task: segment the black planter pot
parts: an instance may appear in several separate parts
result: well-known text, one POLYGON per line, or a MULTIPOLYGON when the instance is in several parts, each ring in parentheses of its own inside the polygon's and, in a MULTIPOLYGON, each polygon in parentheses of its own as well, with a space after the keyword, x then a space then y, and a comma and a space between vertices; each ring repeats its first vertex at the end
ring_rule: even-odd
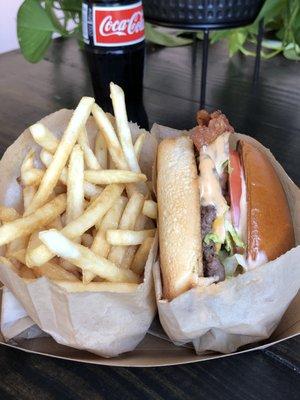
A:
MULTIPOLYGON (((251 24, 257 17, 262 7, 265 0, 143 0, 144 12, 146 21, 150 22, 157 25, 188 30, 204 30, 202 53, 201 92, 200 97, 200 109, 205 106, 207 68, 209 41, 209 31, 213 29, 225 29, 239 27, 251 24)), ((259 74, 261 45, 263 34, 263 21, 259 21, 259 27, 257 39, 257 47, 255 65, 253 77, 254 84, 258 81, 259 74)))
POLYGON ((256 18, 265 0, 143 0, 144 11, 146 20, 155 24, 183 29, 218 29, 244 26, 252 23, 256 18))

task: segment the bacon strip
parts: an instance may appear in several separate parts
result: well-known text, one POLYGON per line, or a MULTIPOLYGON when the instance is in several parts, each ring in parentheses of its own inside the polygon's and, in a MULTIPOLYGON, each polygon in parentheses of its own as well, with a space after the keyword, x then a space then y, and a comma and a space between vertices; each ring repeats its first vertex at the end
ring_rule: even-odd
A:
POLYGON ((192 130, 192 139, 195 145, 198 150, 203 146, 212 143, 219 136, 226 132, 234 133, 234 128, 230 124, 226 116, 220 111, 215 111, 210 114, 210 113, 203 109, 197 112, 197 121, 199 125, 192 130))

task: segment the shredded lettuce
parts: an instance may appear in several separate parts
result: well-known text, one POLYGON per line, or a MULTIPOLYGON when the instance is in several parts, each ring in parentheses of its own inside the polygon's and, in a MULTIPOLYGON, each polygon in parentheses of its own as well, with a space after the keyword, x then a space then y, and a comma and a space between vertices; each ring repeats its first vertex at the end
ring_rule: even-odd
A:
POLYGON ((247 264, 244 256, 237 254, 230 256, 229 257, 225 251, 220 251, 219 254, 219 258, 223 265, 225 270, 225 273, 226 277, 231 277, 235 276, 240 268, 244 271, 243 272, 247 271, 247 264))
POLYGON ((224 246, 227 252, 231 255, 233 254, 234 246, 242 248, 246 247, 233 226, 228 220, 224 220, 225 234, 225 240, 219 235, 217 233, 211 232, 206 235, 204 239, 204 243, 208 244, 212 242, 216 244, 224 244, 224 246))
POLYGON ((247 262, 244 255, 238 254, 234 254, 234 247, 244 248, 246 247, 244 243, 239 236, 232 224, 227 218, 224 222, 225 234, 225 241, 218 234, 211 232, 207 234, 204 238, 204 243, 209 244, 212 242, 215 244, 215 248, 218 253, 218 258, 222 263, 225 269, 226 278, 230 278, 235 276, 238 274, 247 270, 247 262))
POLYGON ((228 232, 226 232, 224 245, 227 252, 228 253, 232 255, 233 253, 233 245, 231 237, 228 232))
POLYGON ((242 248, 246 248, 245 244, 244 243, 241 239, 233 226, 229 221, 225 220, 225 228, 227 232, 229 232, 230 235, 232 239, 236 246, 242 248))
POLYGON ((223 243, 219 236, 216 234, 211 232, 211 233, 206 234, 205 239, 204 237, 204 242, 207 244, 209 244, 211 241, 215 243, 223 243))

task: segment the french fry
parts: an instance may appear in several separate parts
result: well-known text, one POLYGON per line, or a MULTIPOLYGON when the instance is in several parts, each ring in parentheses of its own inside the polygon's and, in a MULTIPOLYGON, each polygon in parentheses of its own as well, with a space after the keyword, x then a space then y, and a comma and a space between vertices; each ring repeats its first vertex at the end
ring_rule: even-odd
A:
POLYGON ((6 253, 5 255, 9 258, 12 254, 13 253, 19 250, 26 248, 28 243, 29 237, 27 234, 26 236, 20 237, 17 238, 8 243, 6 247, 6 253))
POLYGON ((86 122, 90 114, 94 99, 87 97, 83 97, 75 110, 63 135, 54 155, 51 163, 44 175, 40 185, 31 203, 25 213, 26 216, 32 213, 47 202, 48 198, 52 192, 58 181, 62 171, 65 166, 74 145, 75 144, 79 134, 86 122))
POLYGON ((34 168, 34 163, 35 151, 31 149, 32 150, 29 150, 24 159, 21 166, 20 171, 20 178, 22 182, 23 178, 23 177, 26 172, 31 169, 34 168))
MULTIPOLYGON (((101 193, 103 189, 92 184, 88 182, 84 181, 84 192, 85 196, 91 198, 89 197, 97 196, 101 193)), ((45 150, 41 150, 40 156, 41 160, 46 167, 49 167, 53 159, 53 157, 50 153, 45 150)), ((59 179, 62 184, 67 185, 68 173, 67 169, 65 166, 62 171, 59 179)))
POLYGON ((117 130, 115 117, 110 113, 108 112, 106 112, 106 115, 108 118, 115 131, 117 130))
MULTIPOLYGON (((137 219, 142 209, 144 201, 144 196, 136 191, 131 197, 128 202, 125 208, 122 216, 120 221, 119 228, 125 230, 125 229, 130 230, 134 229, 137 219)), ((107 258, 116 264, 116 265, 120 266, 124 255, 126 251, 126 248, 119 246, 115 247, 112 247, 107 258)))
POLYGON ((36 192, 36 187, 32 186, 25 186, 27 187, 23 187, 23 202, 24 210, 26 210, 31 202, 36 192))
POLYGON ((76 237, 81 235, 93 226, 94 226, 97 221, 102 219, 104 215, 108 212, 115 202, 121 195, 124 189, 124 185, 111 184, 107 186, 97 198, 87 208, 81 216, 64 227, 63 234, 65 234, 70 238, 76 237))
POLYGON ((151 229, 139 231, 127 230, 122 230, 118 229, 120 230, 108 230, 106 233, 106 240, 107 240, 109 244, 116 246, 125 246, 136 245, 140 244, 148 237, 154 237, 156 229, 151 229))
MULTIPOLYGON (((53 160, 53 154, 52 154, 48 151, 44 149, 42 149, 40 153, 40 158, 43 164, 48 168, 53 160)), ((67 171, 65 167, 64 169, 62 170, 66 172, 64 174, 62 171, 61 175, 66 175, 67 178, 67 171)), ((62 176, 60 176, 60 180, 62 181, 62 176)), ((64 183, 66 186, 66 179, 64 183)))
POLYGON ((145 182, 147 179, 146 175, 129 171, 115 169, 113 170, 97 170, 99 171, 91 170, 85 170, 84 175, 85 180, 91 183, 102 185, 106 185, 114 183, 126 183, 145 182))
POLYGON ((61 267, 62 266, 56 264, 53 262, 49 262, 39 267, 35 267, 32 269, 36 277, 40 277, 44 276, 50 279, 57 281, 79 282, 78 278, 73 274, 71 272, 67 271, 61 267))
POLYGON ((19 237, 22 237, 30 234, 37 229, 46 225, 52 220, 62 213, 66 207, 66 194, 61 194, 35 211, 35 213, 24 217, 19 218, 11 222, 6 223, 0 227, 0 246, 6 244, 19 237))
MULTIPOLYGON (((131 265, 135 256, 136 253, 139 247, 139 245, 135 245, 133 246, 126 246, 126 249, 123 257, 120 264, 120 268, 129 269, 131 268, 131 265)), ((122 247, 121 245, 120 247, 122 247)))
POLYGON ((68 223, 79 217, 83 213, 84 209, 84 165, 83 152, 79 145, 75 145, 72 151, 70 158, 68 170, 67 189, 67 196, 66 219, 66 223, 68 223))
MULTIPOLYGON (((29 252, 33 249, 40 245, 41 243, 41 241, 39 239, 39 232, 42 230, 40 229, 37 230, 31 234, 28 243, 27 248, 27 252, 29 252)), ((26 261, 25 264, 27 264, 26 261)))
POLYGON ((38 186, 40 183, 44 175, 45 171, 37 168, 32 168, 25 171, 21 174, 21 181, 22 185, 27 186, 38 186))
MULTIPOLYGON (((41 245, 41 241, 39 239, 39 232, 43 229, 38 229, 29 236, 29 238, 26 251, 25 262, 24 264, 28 265, 27 264, 27 254, 30 254, 31 251, 40 245, 41 245)), ((14 254, 16 254, 15 252, 14 254)))
POLYGON ((86 165, 88 169, 97 170, 101 168, 101 166, 98 161, 90 146, 87 134, 86 128, 84 126, 83 128, 80 132, 77 140, 83 151, 84 155, 84 160, 86 165))
MULTIPOLYGON (((111 82, 110 85, 110 94, 112 101, 116 123, 118 136, 120 141, 126 163, 128 164, 130 170, 134 172, 140 173, 141 171, 134 149, 132 139, 130 128, 128 122, 125 102, 125 98, 123 90, 117 85, 111 82)), ((144 183, 139 183, 136 187, 139 191, 145 195, 149 194, 148 193, 148 186, 144 183)), ((130 196, 133 189, 131 188, 129 191, 130 196)))
POLYGON ((0 205, 0 221, 4 222, 10 222, 16 220, 18 217, 19 219, 19 214, 15 209, 11 207, 7 207, 2 205, 0 205))
POLYGON ((157 204, 155 201, 151 200, 145 200, 142 212, 144 215, 152 219, 157 219, 157 204))
MULTIPOLYGON (((113 184, 106 187, 94 202, 85 210, 83 214, 76 219, 65 226, 61 232, 62 234, 71 239, 75 239, 80 236, 94 225, 98 220, 102 218, 120 196, 125 186, 113 184)), ((49 261, 54 256, 45 245, 42 245, 37 248, 27 255, 27 265, 31 267, 35 266, 39 266, 49 261)))
POLYGON ((102 169, 106 169, 107 167, 107 148, 105 140, 101 132, 102 131, 99 131, 96 137, 95 141, 95 145, 94 152, 97 159, 102 169))
POLYGON ((57 217, 50 222, 47 226, 48 229, 54 228, 53 229, 61 230, 63 227, 62 221, 60 216, 57 217))
POLYGON ((124 155, 126 161, 131 170, 135 172, 141 172, 134 150, 131 133, 128 122, 125 102, 125 98, 123 90, 117 85, 110 83, 110 93, 112 101, 116 123, 118 135, 124 155))
MULTIPOLYGON (((114 128, 105 112, 96 104, 92 107, 92 113, 98 126, 102 133, 105 138, 109 154, 113 162, 109 162, 109 168, 115 168, 123 170, 128 170, 130 169, 126 161, 123 151, 116 134, 114 128)), ((148 193, 148 187, 146 186, 144 187, 145 184, 135 184, 130 183, 126 185, 126 190, 129 197, 136 191, 148 193), (141 189, 140 185, 143 185, 141 189)))
POLYGON ((137 160, 138 162, 139 160, 142 148, 146 138, 146 132, 142 132, 137 138, 134 144, 134 150, 137 160))
POLYGON ((33 125, 29 128, 34 140, 38 144, 43 148, 53 154, 54 154, 58 146, 59 142, 58 140, 50 130, 45 126, 41 123, 40 122, 33 125))
POLYGON ((148 258, 149 252, 153 243, 153 238, 151 237, 147 237, 139 247, 133 259, 131 266, 131 270, 140 275, 143 273, 146 262, 148 258))
POLYGON ((34 164, 35 152, 30 150, 22 163, 20 177, 23 193, 24 214, 22 218, 15 210, 0 207, 0 246, 7 244, 6 248, 9 258, 5 264, 18 271, 25 281, 32 282, 38 277, 44 276, 54 281, 69 292, 100 291, 130 293, 136 290, 142 279, 130 269, 120 268, 124 254, 128 254, 127 262, 137 258, 137 272, 147 251, 146 243, 151 241, 155 230, 146 230, 143 224, 138 223, 146 218, 142 213, 145 199, 144 195, 148 195, 147 178, 141 171, 138 162, 146 134, 141 134, 133 145, 127 117, 123 90, 116 85, 112 85, 111 90, 116 117, 106 113, 94 103, 94 99, 86 97, 81 99, 61 139, 57 139, 50 130, 40 122, 29 127, 33 138, 42 147, 40 158, 47 170, 38 169, 34 164), (90 146, 85 125, 91 111, 99 128, 93 150, 90 146), (142 242, 139 258, 136 245, 142 242), (125 186, 129 199, 122 196, 125 186), (114 253, 118 263, 113 263, 114 253), (107 170, 112 163, 113 168, 107 170), (5 216, 1 220, 1 213, 5 216))
MULTIPOLYGON (((78 144, 74 146, 70 157, 68 169, 67 184, 67 204, 65 218, 65 224, 69 223, 80 216, 84 210, 84 155, 83 146, 85 146, 85 151, 89 160, 89 153, 91 150, 89 147, 85 126, 79 135, 78 140, 79 144, 82 142, 82 146, 78 144), (79 139, 83 132, 83 137, 81 141, 79 139)), ((74 265, 68 265, 68 261, 64 260, 63 267, 68 270, 74 270, 74 265)), ((81 239, 82 238, 78 237, 73 240, 81 244, 81 239)))
POLYGON ((109 153, 108 156, 108 169, 116 169, 116 166, 112 159, 111 155, 109 153))
MULTIPOLYGON (((97 255, 102 257, 107 258, 110 250, 110 246, 107 242, 105 237, 107 229, 114 229, 118 228, 119 222, 125 207, 127 203, 127 197, 121 196, 114 204, 111 208, 106 214, 99 225, 99 228, 94 238, 92 243, 91 250, 97 255)), ((92 281, 95 277, 95 275, 89 271, 83 271, 83 283, 86 284, 92 281)))
POLYGON ((118 169, 127 170, 129 169, 128 165, 125 159, 124 154, 116 134, 114 129, 109 119, 104 111, 95 103, 92 108, 92 113, 98 126, 102 133, 105 138, 107 144, 108 150, 111 156, 113 161, 118 169))
POLYGON ((104 282, 92 282, 86 285, 80 282, 59 281, 55 283, 63 288, 68 292, 87 292, 85 291, 94 292, 103 292, 126 293, 132 293, 136 291, 139 285, 135 283, 126 283, 104 282))
MULTIPOLYGON (((128 246, 121 262, 120 267, 126 269, 130 268, 137 250, 139 246, 135 245, 136 246, 128 246)), ((138 231, 145 229, 146 222, 148 218, 141 213, 138 217, 135 224, 134 229, 138 231)))
POLYGON ((128 201, 128 197, 121 195, 115 202, 111 208, 103 218, 96 222, 95 226, 94 239, 100 229, 104 230, 111 229, 108 227, 112 226, 111 230, 112 229, 117 229, 119 225, 120 219, 126 206, 128 201))
POLYGON ((85 197, 86 197, 90 198, 94 196, 98 196, 103 190, 103 188, 94 185, 88 182, 84 181, 84 191, 85 197))
POLYGON ((7 255, 9 259, 10 258, 13 258, 22 263, 22 264, 26 264, 26 249, 24 248, 19 250, 13 251, 7 255))
POLYGON ((96 255, 89 249, 70 240, 57 230, 41 231, 39 235, 41 241, 50 249, 50 251, 74 264, 83 270, 87 270, 111 282, 116 282, 139 283, 140 279, 136 274, 129 270, 123 270, 119 268, 111 262, 104 258, 96 255))

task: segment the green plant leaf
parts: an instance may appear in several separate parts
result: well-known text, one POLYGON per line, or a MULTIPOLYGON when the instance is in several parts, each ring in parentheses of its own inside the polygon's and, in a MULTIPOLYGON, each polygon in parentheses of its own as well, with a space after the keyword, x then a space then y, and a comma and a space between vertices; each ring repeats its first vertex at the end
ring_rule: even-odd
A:
POLYGON ((81 13, 82 1, 80 0, 61 0, 60 2, 62 11, 63 10, 65 10, 73 12, 77 12, 81 13))
POLYGON ((235 29, 229 37, 229 55, 230 57, 234 55, 243 45, 245 42, 247 38, 247 32, 243 29, 237 29, 236 31, 235 29))
POLYGON ((175 33, 177 34, 172 34, 160 31, 147 22, 146 25, 146 39, 152 43, 164 46, 173 47, 186 45, 192 43, 193 39, 178 37, 177 35, 181 33, 182 33, 182 31, 175 33))
MULTIPOLYGON (((68 36, 68 32, 61 23, 54 10, 53 4, 53 0, 46 0, 44 6, 46 8, 44 8, 54 27, 56 32, 63 36, 68 36)), ((66 16, 67 12, 64 13, 64 18, 66 18, 66 16)))
POLYGON ((271 21, 277 17, 282 14, 282 13, 287 6, 287 4, 289 0, 267 0, 264 4, 257 18, 257 22, 258 21, 262 18, 264 18, 266 23, 270 21, 271 21))
POLYGON ((288 59, 293 60, 300 60, 300 46, 295 43, 290 43, 285 47, 283 51, 283 55, 288 59))
POLYGON ((231 30, 219 30, 217 31, 213 31, 211 35, 210 36, 210 41, 212 44, 217 42, 218 41, 222 39, 224 39, 228 38, 231 34, 231 30))
POLYGON ((34 63, 42 59, 51 42, 52 34, 55 30, 55 28, 45 10, 37 0, 25 0, 18 11, 17 20, 17 34, 21 50, 22 53, 27 60, 34 63))

